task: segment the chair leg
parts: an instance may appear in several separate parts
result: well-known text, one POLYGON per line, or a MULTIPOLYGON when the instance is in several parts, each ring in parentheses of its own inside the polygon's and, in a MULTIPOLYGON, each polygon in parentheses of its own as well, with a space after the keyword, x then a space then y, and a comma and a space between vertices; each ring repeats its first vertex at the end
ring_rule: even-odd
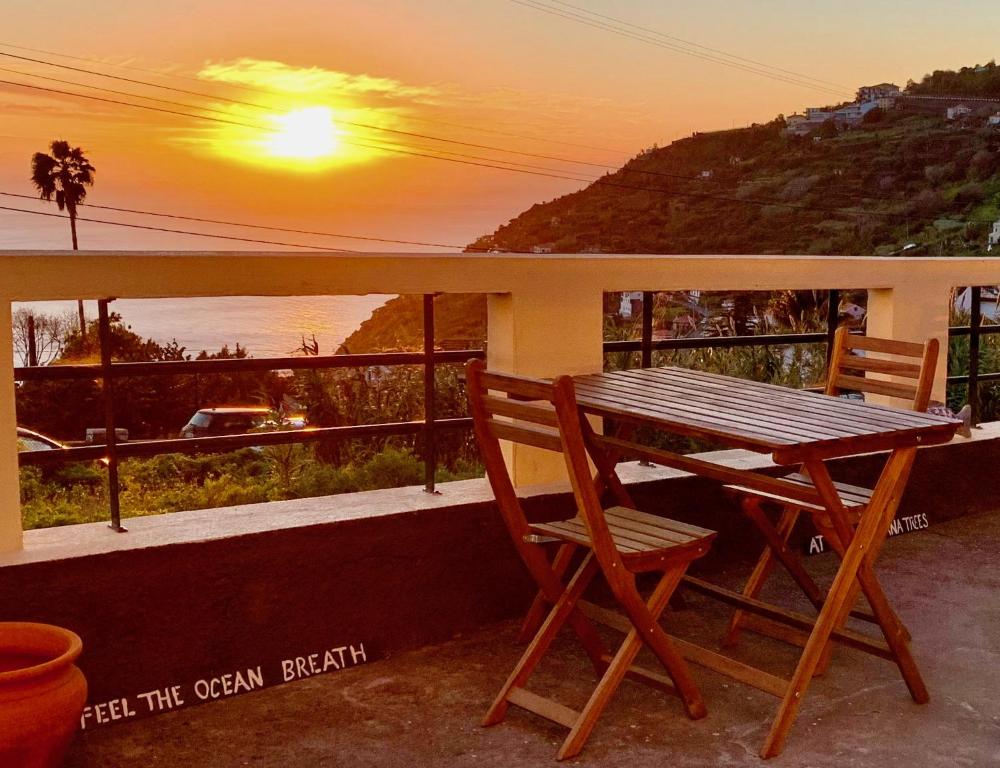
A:
POLYGON ((599 569, 598 562, 591 551, 586 557, 562 594, 553 606, 547 617, 498 694, 482 721, 482 726, 490 726, 499 723, 504 719, 509 705, 508 696, 513 688, 523 687, 547 651, 562 626, 574 615, 582 616, 576 609, 576 604, 599 569))
POLYGON ((615 655, 557 754, 559 760, 571 758, 579 754, 594 728, 597 721, 628 672, 643 644, 648 645, 665 667, 681 697, 690 718, 699 719, 707 714, 699 692, 684 661, 658 624, 658 618, 668 603, 687 567, 686 563, 664 573, 648 602, 644 603, 635 590, 621 596, 621 603, 633 625, 615 655))
MULTIPOLYGON (((517 640, 521 643, 528 643, 536 634, 552 604, 545 596, 544 592, 540 589, 537 593, 532 604, 523 621, 517 640)), ((561 544, 552 562, 552 570, 555 577, 561 581, 578 546, 567 542, 561 544)))
MULTIPOLYGON (((756 565, 743 589, 743 595, 750 598, 757 598, 766 582, 772 573, 776 562, 773 537, 763 530, 762 521, 776 535, 781 547, 785 548, 801 512, 795 508, 785 507, 776 526, 771 526, 763 512, 759 499, 752 497, 745 497, 741 503, 744 513, 761 529, 767 543, 760 556, 756 565)), ((735 645, 738 641, 744 624, 745 612, 737 609, 732 616, 722 642, 723 647, 735 645)), ((814 581, 811 586, 818 591, 814 581)), ((804 591, 809 592, 807 588, 803 586, 804 591)))

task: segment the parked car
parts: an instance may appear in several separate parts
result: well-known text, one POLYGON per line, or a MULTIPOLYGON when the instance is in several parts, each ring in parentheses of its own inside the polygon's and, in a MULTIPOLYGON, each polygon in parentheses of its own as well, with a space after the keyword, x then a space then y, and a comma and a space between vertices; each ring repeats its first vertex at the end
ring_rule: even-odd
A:
POLYGON ((29 429, 17 426, 18 451, 62 450, 67 447, 55 439, 29 429))
POLYGON ((278 429, 279 425, 275 420, 272 410, 262 406, 252 407, 220 407, 199 409, 180 431, 180 438, 186 438, 229 435, 278 429))

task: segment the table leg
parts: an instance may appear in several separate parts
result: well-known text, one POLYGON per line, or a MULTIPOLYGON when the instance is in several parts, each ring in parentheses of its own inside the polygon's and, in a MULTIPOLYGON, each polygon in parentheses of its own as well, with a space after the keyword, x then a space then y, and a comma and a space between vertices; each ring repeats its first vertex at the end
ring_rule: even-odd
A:
MULTIPOLYGON (((873 546, 863 559, 853 597, 841 618, 840 627, 845 623, 859 589, 864 593, 910 692, 916 703, 926 703, 930 697, 908 646, 909 634, 902 622, 893 610, 874 572, 874 563, 886 539, 905 489, 912 463, 912 457, 902 473, 886 479, 891 483, 879 509, 869 505, 869 510, 879 516, 879 530, 873 546)), ((851 527, 825 466, 821 464, 811 471, 820 494, 831 511, 831 521, 834 528, 831 542, 841 556, 852 536, 851 527)), ((911 453, 914 458, 916 449, 904 449, 899 453, 911 453)), ((890 467, 887 462, 884 476, 890 467)), ((828 661, 829 650, 823 660, 828 661)))
MULTIPOLYGON (((871 501, 862 516, 856 531, 845 539, 849 542, 830 590, 804 649, 760 754, 765 759, 781 754, 791 727, 796 719, 802 700, 840 618, 849 608, 849 602, 856 593, 856 584, 865 561, 879 550, 891 523, 884 524, 884 518, 893 513, 915 457, 915 449, 900 449, 892 452, 875 488, 871 501)), ((810 473, 821 495, 829 477, 824 465, 819 464, 820 478, 810 473)), ((841 511, 839 499, 834 490, 834 497, 823 499, 829 506, 834 520, 841 511)), ((846 523, 846 517, 838 518, 846 523)))

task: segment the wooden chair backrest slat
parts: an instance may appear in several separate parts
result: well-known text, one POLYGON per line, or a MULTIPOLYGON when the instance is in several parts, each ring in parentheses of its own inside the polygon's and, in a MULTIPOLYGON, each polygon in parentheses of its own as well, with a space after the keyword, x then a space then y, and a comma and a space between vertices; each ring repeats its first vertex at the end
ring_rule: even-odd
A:
POLYGON ((938 358, 939 346, 937 339, 930 339, 924 344, 853 335, 845 326, 836 331, 825 392, 829 395, 836 395, 845 390, 890 396, 907 400, 914 411, 925 411, 929 403, 938 358), (865 356, 851 355, 853 350, 863 351, 865 356), (874 378, 868 374, 875 374, 881 378, 874 378), (906 379, 912 381, 899 381, 894 379, 906 379))
POLYGON ((556 427, 558 423, 554 407, 547 401, 542 403, 521 401, 517 399, 504 398, 493 395, 483 395, 482 400, 486 411, 492 414, 551 427, 556 427))
POLYGON ((489 424, 490 434, 496 438, 524 444, 538 448, 562 453, 563 448, 559 433, 554 430, 545 429, 518 424, 501 422, 491 420, 489 424))

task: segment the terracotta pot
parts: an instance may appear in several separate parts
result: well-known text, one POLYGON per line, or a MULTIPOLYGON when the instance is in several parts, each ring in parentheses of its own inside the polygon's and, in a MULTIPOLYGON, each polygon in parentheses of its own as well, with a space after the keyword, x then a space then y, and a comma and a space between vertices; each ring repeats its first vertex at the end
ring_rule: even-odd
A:
POLYGON ((46 624, 0 622, 0 766, 23 768, 48 768, 60 765, 79 724, 87 693, 87 685, 83 675, 74 663, 82 651, 82 640, 73 632, 46 624))

